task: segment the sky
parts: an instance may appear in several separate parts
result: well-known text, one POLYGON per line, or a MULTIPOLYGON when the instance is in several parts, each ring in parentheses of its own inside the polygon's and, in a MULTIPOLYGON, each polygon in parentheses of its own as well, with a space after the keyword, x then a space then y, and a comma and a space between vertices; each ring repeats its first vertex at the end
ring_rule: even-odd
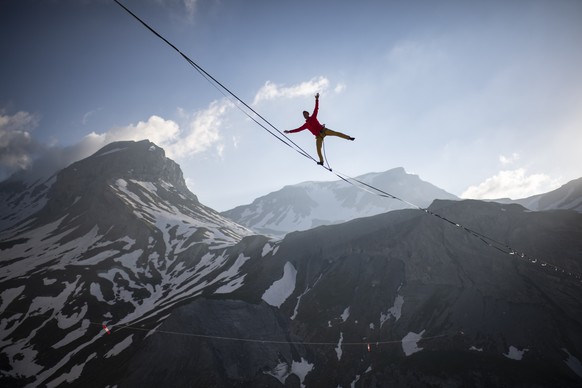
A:
MULTIPOLYGON (((302 110, 312 111, 316 92, 321 94, 318 119, 329 128, 356 137, 354 142, 328 137, 325 141, 326 156, 333 169, 351 177, 398 167, 462 198, 522 198, 549 191, 582 176, 582 0, 431 1, 251 0, 119 0, 281 131, 303 125, 302 110)), ((222 212, 293 183, 336 180, 336 176, 295 152, 257 125, 173 50, 111 0, 0 0, 0 45, 3 51, 0 67, 0 181, 21 170, 41 176, 83 158, 112 141, 149 139, 166 150, 166 155, 181 165, 188 187, 205 204, 222 212)), ((308 131, 288 135, 290 139, 315 156, 315 139, 308 131)))

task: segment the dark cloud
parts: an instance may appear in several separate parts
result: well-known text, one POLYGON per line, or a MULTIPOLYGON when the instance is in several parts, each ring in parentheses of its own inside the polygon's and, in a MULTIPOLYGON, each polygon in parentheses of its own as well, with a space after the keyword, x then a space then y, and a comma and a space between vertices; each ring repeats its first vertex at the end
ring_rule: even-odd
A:
POLYGON ((0 179, 4 179, 13 173, 21 170, 25 170, 30 168, 35 157, 43 152, 45 146, 36 141, 31 134, 32 130, 38 126, 38 118, 34 115, 22 111, 12 115, 6 114, 0 111, 0 179))
POLYGON ((36 139, 34 135, 34 129, 38 127, 39 119, 35 115, 21 111, 14 114, 8 114, 0 109, 0 182, 14 175, 18 179, 31 182, 40 178, 46 178, 70 164, 91 154, 104 145, 102 137, 96 136, 86 136, 80 143, 67 147, 63 147, 45 144, 36 139))

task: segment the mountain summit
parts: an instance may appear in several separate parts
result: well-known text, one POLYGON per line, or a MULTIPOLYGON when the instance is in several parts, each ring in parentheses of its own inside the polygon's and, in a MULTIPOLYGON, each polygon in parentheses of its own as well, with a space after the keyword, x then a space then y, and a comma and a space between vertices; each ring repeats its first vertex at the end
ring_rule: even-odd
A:
MULTIPOLYGON (((353 186, 342 180, 330 182, 306 182, 285 187, 277 191, 256 199, 252 204, 240 206, 222 213, 236 222, 264 234, 278 236, 294 231, 306 230, 322 225, 329 225, 345 222, 356 218, 365 217, 410 207, 406 203, 377 196, 353 186)), ((422 207, 427 207, 434 199, 458 199, 457 197, 421 179, 416 175, 407 173, 404 168, 400 167, 380 173, 369 173, 355 178, 360 181, 383 190, 422 207)))

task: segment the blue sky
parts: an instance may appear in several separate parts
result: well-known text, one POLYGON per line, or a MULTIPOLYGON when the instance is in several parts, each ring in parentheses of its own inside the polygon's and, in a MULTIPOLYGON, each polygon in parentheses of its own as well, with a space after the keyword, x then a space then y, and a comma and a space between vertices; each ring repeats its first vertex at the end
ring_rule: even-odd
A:
MULTIPOLYGON (((321 93, 319 119, 330 128, 356 137, 355 143, 332 137, 326 140, 327 157, 333 168, 351 176, 401 167, 454 194, 474 198, 523 197, 551 190, 582 175, 582 6, 581 0, 515 1, 435 1, 127 0, 123 3, 281 130, 296 128, 304 122, 301 111, 312 110, 315 92, 321 93)), ((0 42, 4 52, 0 73, 0 180, 21 169, 36 171, 86 157, 110 141, 147 138, 165 148, 167 155, 179 163, 190 188, 204 204, 223 211, 285 186, 309 180, 333 180, 337 178, 283 145, 241 113, 183 59, 110 0, 0 1, 0 42)), ((289 136, 299 145, 315 155, 314 137, 306 131, 289 136)))

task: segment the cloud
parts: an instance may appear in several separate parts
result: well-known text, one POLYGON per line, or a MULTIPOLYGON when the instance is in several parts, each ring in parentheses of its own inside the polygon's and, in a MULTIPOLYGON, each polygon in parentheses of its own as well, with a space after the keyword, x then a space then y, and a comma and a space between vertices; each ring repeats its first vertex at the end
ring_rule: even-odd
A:
POLYGON ((2 132, 19 131, 30 131, 37 127, 39 121, 38 117, 34 115, 24 111, 20 111, 13 115, 7 115, 4 111, 0 111, 0 129, 2 132))
MULTIPOLYGON (((165 147, 170 157, 178 158, 206 151, 210 148, 215 145, 218 152, 222 155, 223 147, 219 143, 222 138, 220 134, 220 128, 223 126, 226 115, 234 106, 229 100, 225 99, 212 102, 208 108, 204 110, 196 112, 189 120, 190 121, 188 131, 177 140, 170 143, 165 147)), ((164 146, 162 142, 161 146, 164 146)))
POLYGON ((142 121, 122 127, 113 128, 104 133, 98 134, 94 132, 86 136, 79 145, 88 155, 109 143, 117 141, 132 140, 136 141, 148 139, 166 150, 167 155, 172 158, 180 158, 206 151, 217 144, 217 151, 222 151, 217 143, 221 140, 220 130, 227 112, 233 105, 228 100, 224 99, 220 101, 214 101, 206 109, 190 114, 179 108, 178 114, 184 122, 181 126, 175 121, 155 115, 150 116, 147 121, 142 121))
POLYGON ((130 140, 137 141, 148 139, 166 150, 167 155, 171 158, 178 159, 207 151, 213 147, 221 158, 225 150, 220 132, 228 112, 234 106, 227 99, 211 102, 207 108, 191 114, 178 110, 180 123, 155 115, 150 116, 147 120, 136 123, 114 128, 102 133, 91 132, 78 143, 68 147, 46 146, 34 139, 28 129, 38 126, 38 118, 26 112, 19 112, 13 116, 0 114, 0 180, 4 180, 12 174, 21 170, 27 170, 27 176, 23 178, 29 181, 48 176, 74 162, 87 157, 109 143, 130 140))
POLYGON ((334 91, 337 95, 338 94, 342 92, 346 89, 346 85, 342 83, 338 83, 334 89, 334 91))
POLYGON ((544 174, 535 174, 527 175, 525 169, 520 168, 515 170, 507 170, 501 171, 496 175, 487 179, 478 185, 469 187, 466 191, 461 194, 461 198, 486 199, 492 199, 507 198, 518 199, 523 198, 553 190, 559 186, 558 180, 553 180, 548 176, 544 174))
POLYGON ((183 2, 187 11, 187 13, 191 16, 193 16, 195 14, 197 7, 198 0, 183 0, 183 2))
MULTIPOLYGON (((330 83, 328 79, 322 76, 320 76, 293 86, 287 87, 267 81, 263 87, 259 89, 254 99, 253 104, 254 105, 258 104, 259 102, 271 100, 278 98, 290 98, 309 95, 313 95, 319 92, 322 92, 328 89, 330 83)), ((337 90, 339 92, 344 88, 340 86, 337 90)))
POLYGON ((38 117, 27 112, 21 111, 11 115, 0 112, 0 179, 4 179, 16 171, 30 168, 35 155, 39 153, 44 147, 32 137, 31 131, 38 126, 38 117))
POLYGON ((97 108, 99 109, 92 110, 88 112, 85 113, 82 118, 81 122, 83 125, 87 125, 87 122, 88 124, 90 118, 99 112, 103 108, 97 108))
POLYGON ((512 153, 512 155, 508 156, 500 155, 499 157, 499 161, 504 165, 512 164, 513 163, 517 161, 520 157, 518 153, 512 153))
POLYGON ((176 9, 176 8, 180 11, 181 15, 186 16, 191 19, 195 16, 198 8, 199 0, 154 0, 154 2, 167 7, 176 9))
POLYGON ((171 144, 177 140, 180 132, 180 127, 174 120, 168 120, 156 115, 151 115, 147 121, 143 121, 123 127, 114 128, 107 132, 101 135, 92 134, 89 136, 101 136, 105 144, 116 141, 129 140, 140 140, 147 139, 161 146, 171 144))

